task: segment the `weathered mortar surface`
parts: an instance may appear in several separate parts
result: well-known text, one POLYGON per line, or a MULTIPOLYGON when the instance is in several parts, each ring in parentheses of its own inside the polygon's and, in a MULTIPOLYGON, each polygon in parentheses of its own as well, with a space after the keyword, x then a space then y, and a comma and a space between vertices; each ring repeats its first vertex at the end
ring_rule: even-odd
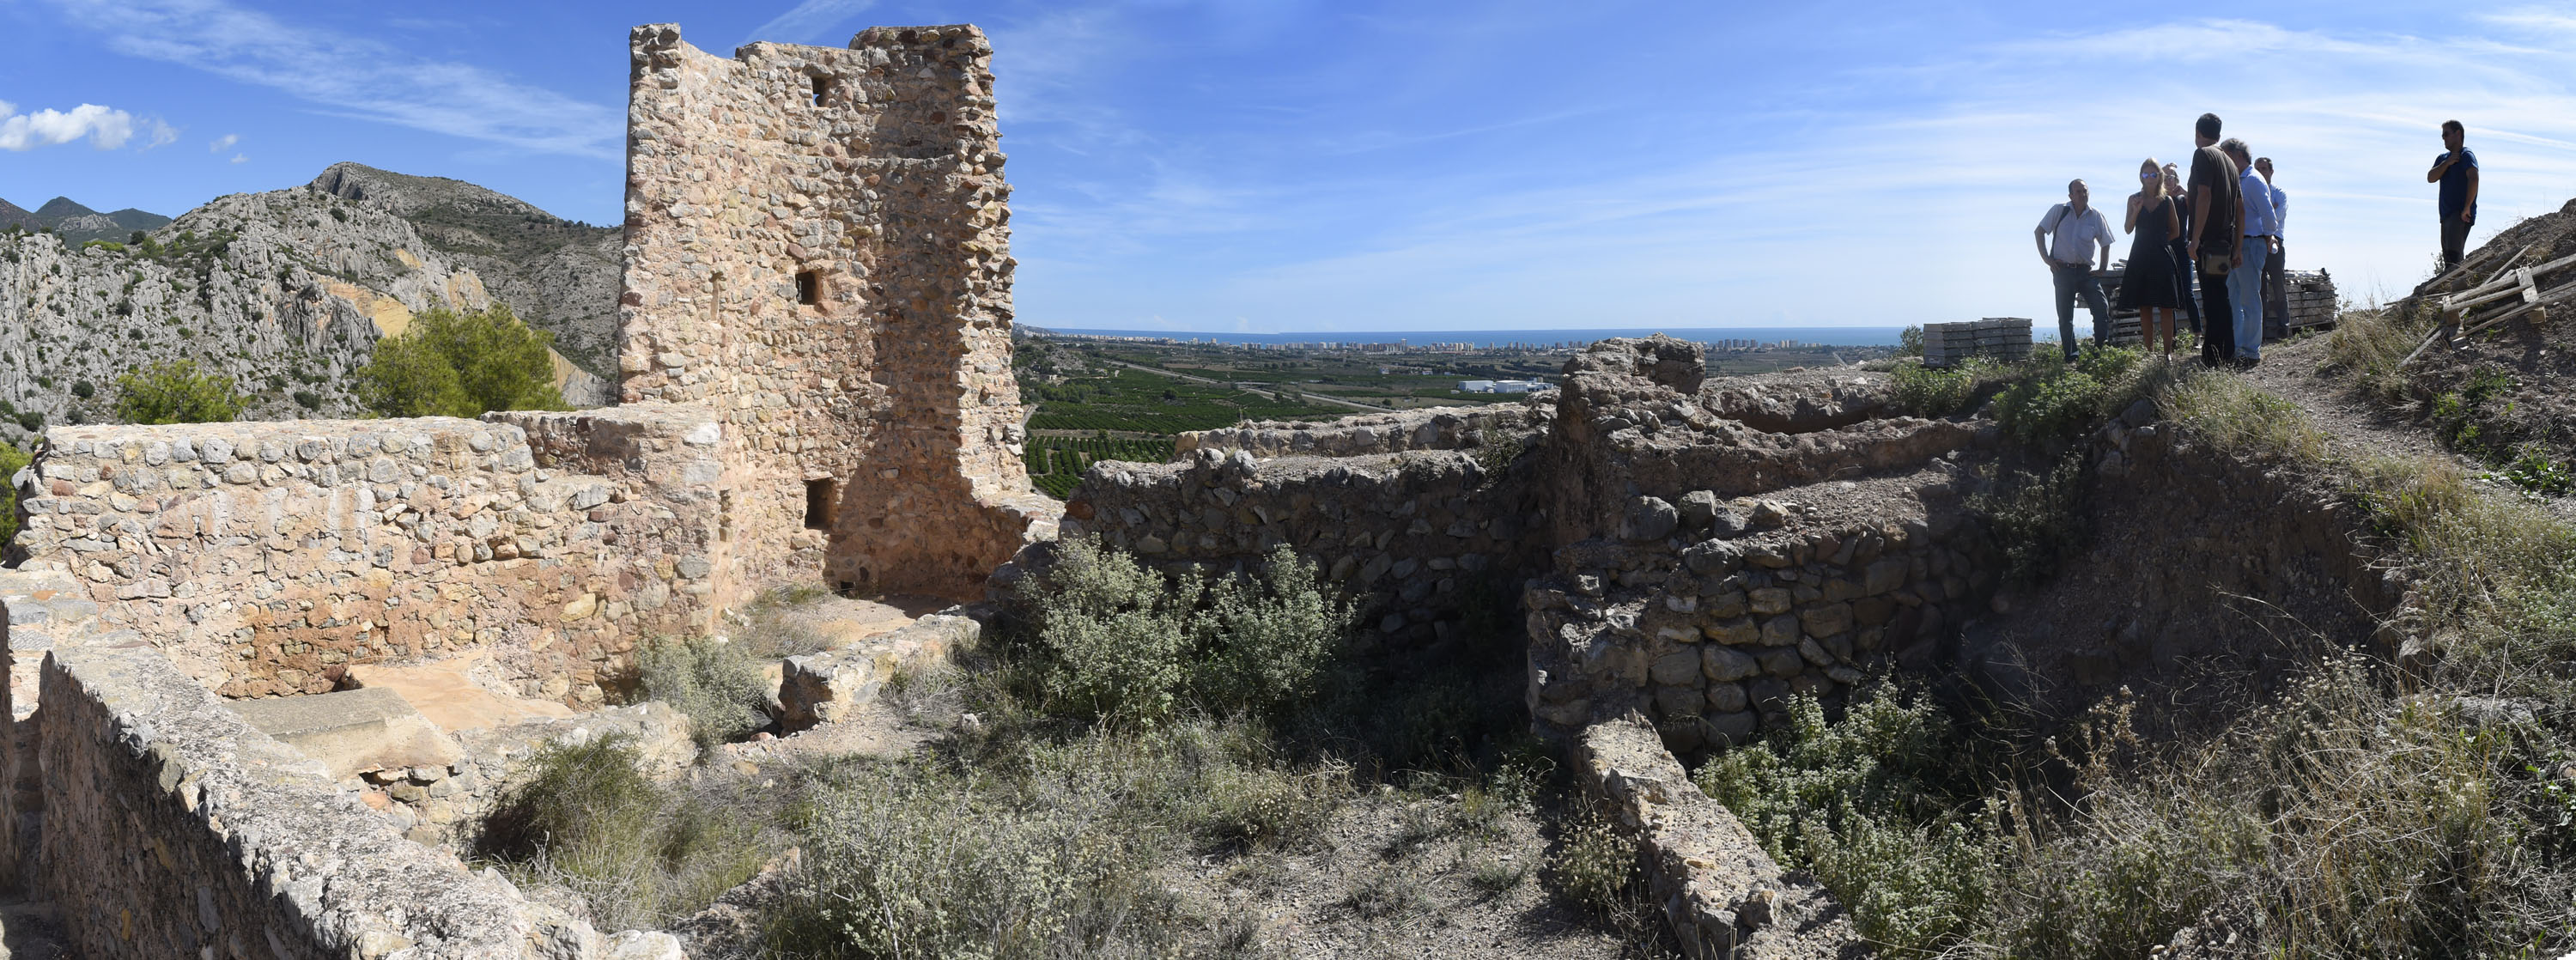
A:
POLYGON ((1202 448, 1220 451, 1242 450, 1258 457, 1304 456, 1347 457, 1421 450, 1454 450, 1527 439, 1542 429, 1554 413, 1554 394, 1542 392, 1521 403, 1470 407, 1425 408, 1386 414, 1363 414, 1320 424, 1273 421, 1249 421, 1228 428, 1180 433, 1175 440, 1175 460, 1202 448))
POLYGON ((1785 873, 1729 811, 1699 790, 1662 744, 1654 730, 1636 717, 1612 719, 1586 727, 1570 744, 1579 770, 1586 774, 1621 825, 1637 837, 1653 898, 1691 960, 1738 960, 1837 956, 1860 941, 1836 902, 1810 878, 1785 873))
POLYGON ((755 42, 722 59, 682 43, 677 26, 660 23, 633 31, 622 359, 624 400, 700 401, 714 408, 740 437, 726 452, 734 531, 727 560, 748 583, 817 576, 859 591, 966 595, 1031 536, 1044 537, 1055 507, 1031 489, 1020 456, 1021 405, 1010 365, 1011 275, 1007 198, 995 120, 989 44, 974 26, 868 29, 845 50, 755 42), (806 528, 807 481, 834 481, 839 502, 826 531, 806 528), (817 302, 799 304, 798 275, 812 274, 817 302))
POLYGON ((20 490, 27 519, 16 543, 29 570, 58 570, 76 577, 109 626, 137 631, 192 676, 229 697, 319 692, 333 689, 348 664, 403 659, 480 645, 525 696, 596 704, 617 660, 644 635, 701 630, 709 613, 713 553, 726 529, 723 505, 713 490, 723 429, 690 407, 643 405, 582 413, 513 413, 482 422, 446 418, 57 428, 20 490), (531 432, 551 451, 581 449, 594 473, 567 473, 539 466, 531 432))
MULTIPOLYGON (((665 934, 631 933, 608 939, 559 910, 527 901, 494 872, 471 873, 456 859, 403 840, 392 824, 334 786, 322 766, 253 728, 131 632, 83 632, 80 638, 31 639, 23 647, 50 648, 42 668, 41 707, 0 745, 0 765, 14 785, 40 777, 40 796, 13 789, 5 814, 18 825, 9 881, 28 884, 60 904, 63 927, 80 955, 100 960, 182 957, 381 958, 512 957, 671 960, 678 945, 665 934)), ((22 593, 15 583, 0 586, 10 606, 22 593)), ((20 654, 19 629, 11 630, 13 669, 20 654)))
POLYGON ((1316 563, 1327 579, 1363 597, 1360 643, 1397 642, 1416 645, 1455 639, 1458 622, 1468 604, 1508 605, 1513 585, 1544 558, 1536 531, 1543 529, 1544 513, 1532 514, 1521 485, 1494 482, 1473 456, 1461 451, 1426 451, 1351 457, 1293 457, 1259 460, 1240 450, 1225 455, 1204 447, 1179 464, 1095 464, 1067 503, 1061 529, 1067 534, 1096 533, 1110 546, 1133 551, 1149 563, 1221 566, 1254 561, 1281 544, 1316 563))

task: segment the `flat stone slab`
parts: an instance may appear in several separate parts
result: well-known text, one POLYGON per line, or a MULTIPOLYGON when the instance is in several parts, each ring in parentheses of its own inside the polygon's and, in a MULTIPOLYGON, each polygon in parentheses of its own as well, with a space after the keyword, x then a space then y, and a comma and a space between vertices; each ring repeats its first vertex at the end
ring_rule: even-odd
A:
POLYGON ((329 767, 334 778, 345 779, 372 770, 450 765, 461 758, 461 750, 396 692, 378 687, 301 696, 227 701, 227 705, 252 726, 329 767))

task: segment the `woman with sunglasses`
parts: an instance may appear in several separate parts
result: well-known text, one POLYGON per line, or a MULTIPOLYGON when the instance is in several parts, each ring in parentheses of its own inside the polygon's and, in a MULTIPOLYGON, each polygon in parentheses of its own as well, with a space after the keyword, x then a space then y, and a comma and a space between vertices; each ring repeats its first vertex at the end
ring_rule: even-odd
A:
POLYGON ((2176 276, 2180 272, 2171 254, 2171 240, 2183 236, 2180 206, 2168 192, 2161 165, 2151 157, 2139 168, 2141 190, 2129 197, 2124 231, 2135 235, 2120 286, 2119 306, 2139 311, 2141 348, 2152 349, 2161 328, 2165 355, 2174 351, 2176 312, 2180 305, 2176 276))

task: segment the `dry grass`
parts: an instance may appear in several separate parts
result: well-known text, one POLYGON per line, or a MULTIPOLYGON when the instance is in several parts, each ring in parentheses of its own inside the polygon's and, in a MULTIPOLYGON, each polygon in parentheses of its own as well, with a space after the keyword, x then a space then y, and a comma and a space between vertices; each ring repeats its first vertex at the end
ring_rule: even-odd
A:
POLYGON ((2409 383, 2398 365, 2421 344, 2433 328, 2437 319, 2430 310, 2414 307, 2378 306, 2341 312, 2335 328, 2326 335, 2327 368, 2345 371, 2364 394, 2383 404, 2395 407, 2411 400, 2409 383))
MULTIPOLYGON (((1966 774, 1982 784, 1963 793, 1926 777, 1923 756, 1958 757, 1973 737, 1942 725, 1801 724, 1762 751, 1739 751, 1702 776, 1786 862, 1815 871, 1855 913, 1856 924, 1892 953, 1951 956, 2140 957, 2182 935, 2229 956, 2558 956, 2576 932, 2576 692, 2576 532, 2516 498, 2481 493, 2447 462, 2380 460, 2355 465, 2332 460, 2321 432, 2296 409, 2231 375, 2181 372, 2154 390, 2166 415, 2217 449, 2289 469, 2342 474, 2404 571, 2415 610, 2392 625, 2416 640, 2408 671, 2365 652, 2320 658, 2277 701, 2251 706, 2214 738, 2157 744, 2140 741, 2127 700, 2110 700, 2039 754, 2006 754, 1966 774)), ((2367 638, 2317 638, 2330 651, 2367 638)), ((1855 717, 1901 715, 1860 704, 1855 717)))

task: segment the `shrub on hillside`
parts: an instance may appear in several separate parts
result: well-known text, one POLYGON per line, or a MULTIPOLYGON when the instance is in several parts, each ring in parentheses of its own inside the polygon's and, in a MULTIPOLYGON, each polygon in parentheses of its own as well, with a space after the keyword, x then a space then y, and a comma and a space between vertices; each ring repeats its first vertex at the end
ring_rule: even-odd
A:
POLYGON ((497 304, 486 310, 463 314, 444 308, 434 309, 415 318, 401 336, 380 343, 369 363, 358 371, 361 398, 379 415, 391 417, 438 416, 473 417, 492 410, 559 409, 565 405, 558 389, 552 385, 551 334, 525 325, 505 306, 497 304))
POLYGON ((18 471, 28 466, 31 460, 31 454, 13 444, 0 443, 0 546, 13 540, 20 524, 16 514, 18 490, 13 480, 18 471))
POLYGON ((648 640, 637 649, 637 672, 644 699, 661 701, 692 718, 692 736, 702 748, 747 737, 771 721, 764 709, 771 688, 758 662, 739 645, 707 638, 648 640))
POLYGON ((1257 725, 1186 718, 1148 731, 1096 727, 1062 741, 999 728, 957 740, 942 755, 847 769, 814 800, 802 847, 806 864, 766 915, 767 947, 779 956, 1044 958, 1173 955, 1192 921, 1158 873, 1178 854, 1245 848, 1268 850, 1308 843, 1353 791, 1349 766, 1328 762, 1300 768, 1282 762, 1257 725))
POLYGON ((231 422, 240 412, 243 400, 235 393, 231 380, 219 373, 202 373, 193 359, 159 362, 137 372, 121 375, 117 382, 116 416, 125 423, 156 424, 231 422))
POLYGON ((548 745, 533 761, 530 779, 508 793, 486 822, 474 845, 479 858, 499 861, 518 883, 564 887, 582 898, 596 927, 607 930, 663 927, 700 909, 749 877, 767 854, 756 841, 758 817, 745 815, 738 798, 704 796, 653 781, 639 770, 640 753, 624 734, 614 734, 586 742, 548 745))
POLYGON ((1326 591, 1313 564, 1282 547, 1271 552, 1258 572, 1227 574, 1210 581, 1187 575, 1171 576, 1143 567, 1129 554, 1103 547, 1094 536, 1061 541, 1054 566, 1028 592, 1040 657, 1035 669, 1051 710, 1075 716, 1151 726, 1190 706, 1218 715, 1271 712, 1306 695, 1350 619, 1351 605, 1326 591))

